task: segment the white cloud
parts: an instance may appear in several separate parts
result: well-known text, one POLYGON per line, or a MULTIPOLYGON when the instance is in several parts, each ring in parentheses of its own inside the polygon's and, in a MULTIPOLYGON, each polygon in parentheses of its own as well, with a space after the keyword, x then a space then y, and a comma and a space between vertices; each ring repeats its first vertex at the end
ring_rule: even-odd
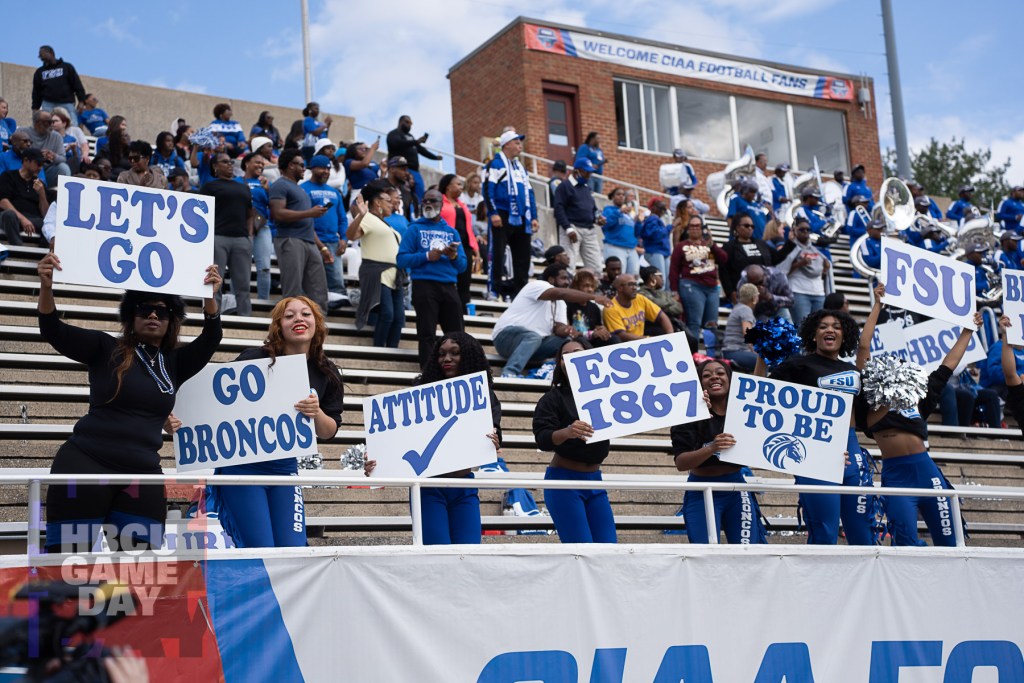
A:
POLYGON ((96 35, 135 47, 141 47, 145 44, 136 34, 131 27, 136 23, 137 17, 128 17, 116 20, 113 16, 108 18, 93 25, 91 30, 96 35))
POLYGON ((1024 132, 1001 130, 973 125, 958 115, 946 115, 942 116, 922 115, 911 118, 908 127, 909 146, 912 152, 922 149, 933 138, 940 142, 963 138, 967 149, 988 148, 992 153, 991 165, 1000 165, 1010 158, 1011 166, 1008 172, 1008 181, 1013 182, 1020 182, 1024 173, 1024 132))
POLYGON ((161 78, 150 80, 148 85, 155 87, 164 88, 200 94, 206 94, 208 91, 207 86, 198 83, 192 82, 186 80, 180 81, 175 84, 170 84, 165 80, 161 78))

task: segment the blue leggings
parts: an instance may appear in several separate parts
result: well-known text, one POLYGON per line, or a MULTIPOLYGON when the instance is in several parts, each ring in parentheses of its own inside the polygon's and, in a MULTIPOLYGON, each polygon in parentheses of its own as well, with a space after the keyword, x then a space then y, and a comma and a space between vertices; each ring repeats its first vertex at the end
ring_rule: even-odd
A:
MULTIPOLYGON (((955 541, 949 498, 886 496, 886 513, 892 529, 893 545, 900 546, 925 545, 918 537, 917 522, 919 512, 924 519, 935 546, 954 547, 955 541)), ((951 488, 927 452, 923 452, 906 456, 884 459, 882 463, 882 486, 898 488, 928 488, 942 490, 951 488)))
MULTIPOLYGON (((562 543, 617 543, 614 518, 606 491, 589 489, 547 489, 544 493, 544 500, 562 543)), ((545 480, 558 480, 602 481, 601 471, 587 473, 549 465, 545 473, 545 480)))
MULTIPOLYGON (((480 544, 482 531, 480 511, 480 503, 477 489, 445 488, 422 488, 421 493, 421 512, 423 539, 424 545, 480 544)), ((467 478, 474 478, 471 472, 467 478)))
MULTIPOLYGON (((848 545, 873 545, 872 521, 873 509, 871 496, 864 496, 829 494, 800 494, 799 499, 804 521, 808 528, 808 544, 833 545, 838 544, 839 523, 841 518, 848 545)), ((845 467, 843 486, 861 486, 862 455, 855 431, 852 427, 849 431, 847 448, 851 463, 845 467)), ((835 485, 835 483, 798 476, 795 483, 813 485, 835 485)))
MULTIPOLYGON (((712 495, 717 529, 725 531, 726 537, 730 544, 767 544, 766 530, 761 520, 759 506, 753 492, 716 492, 712 495)), ((684 496, 683 513, 687 533, 690 543, 708 543, 709 539, 704 506, 704 492, 687 491, 684 496)), ((745 483, 745 479, 740 471, 734 473, 712 477, 692 475, 688 477, 688 482, 722 482, 745 483)))
POLYGON ((236 546, 242 548, 265 547, 301 547, 306 545, 306 534, 302 488, 298 486, 216 486, 217 509, 223 526, 231 536, 236 546))

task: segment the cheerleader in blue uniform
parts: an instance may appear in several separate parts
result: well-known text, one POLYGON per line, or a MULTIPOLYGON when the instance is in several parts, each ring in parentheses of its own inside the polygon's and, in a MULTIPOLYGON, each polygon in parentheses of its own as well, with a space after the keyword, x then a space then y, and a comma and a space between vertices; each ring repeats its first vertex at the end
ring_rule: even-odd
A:
MULTIPOLYGON (((723 432, 732 374, 730 367, 718 360, 707 360, 696 368, 712 415, 708 419, 672 427, 671 434, 675 466, 681 471, 690 471, 688 482, 716 482, 745 483, 741 466, 723 462, 719 458, 719 453, 736 445, 733 435, 723 432)), ((728 542, 736 544, 765 544, 767 540, 756 497, 751 491, 715 492, 713 496, 716 525, 715 535, 724 528, 728 542)), ((702 492, 687 491, 684 497, 683 512, 688 537, 691 543, 707 543, 709 539, 702 492)))
MULTIPOLYGON (((558 352, 550 390, 539 401, 533 419, 533 429, 538 449, 555 452, 544 479, 579 480, 584 487, 587 481, 598 481, 602 479, 600 465, 609 455, 609 444, 607 440, 589 444, 595 429, 580 418, 564 367, 564 356, 591 347, 584 340, 567 340, 558 352)), ((562 543, 615 543, 617 539, 614 519, 607 492, 602 489, 547 489, 543 496, 562 543)))
MULTIPOLYGON (((942 391, 966 351, 975 330, 966 325, 938 368, 927 377, 927 392, 915 406, 901 410, 894 409, 889 405, 869 405, 862 395, 857 402, 857 420, 866 435, 875 439, 882 456, 882 487, 948 489, 952 488, 928 453, 927 419, 937 406, 942 391)), ((955 539, 948 498, 930 497, 886 496, 886 513, 891 529, 894 545, 903 546, 924 545, 919 541, 917 528, 918 512, 922 516, 936 546, 955 546, 955 539)), ((880 284, 875 290, 875 303, 863 330, 857 356, 857 368, 863 371, 866 386, 873 369, 868 363, 871 339, 881 311, 885 288, 880 284)), ((975 313, 974 324, 976 328, 982 325, 981 313, 975 313)), ((892 380, 879 377, 874 381, 888 384, 892 380)))

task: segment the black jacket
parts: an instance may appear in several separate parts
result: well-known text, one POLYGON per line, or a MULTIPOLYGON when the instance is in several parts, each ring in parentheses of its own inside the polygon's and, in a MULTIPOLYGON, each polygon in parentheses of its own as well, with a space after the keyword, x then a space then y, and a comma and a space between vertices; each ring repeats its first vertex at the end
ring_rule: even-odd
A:
POLYGON ((559 228, 567 229, 571 226, 591 228, 595 225, 597 210, 591 189, 578 177, 574 185, 572 175, 558 185, 554 193, 553 202, 553 207, 556 224, 559 228))
POLYGON ((389 158, 395 156, 403 156, 408 163, 408 169, 419 171, 419 155, 434 160, 440 160, 442 157, 431 152, 427 149, 410 133, 406 133, 397 128, 388 133, 386 141, 389 158))
POLYGON ((579 418, 570 387, 566 384, 559 387, 552 387, 540 400, 534 413, 533 422, 533 430, 538 448, 544 451, 552 451, 569 460, 587 464, 600 464, 609 455, 610 445, 608 440, 594 443, 587 443, 580 439, 570 439, 556 446, 553 441, 553 433, 568 426, 579 418))
POLYGON ((48 66, 41 66, 34 72, 31 100, 31 109, 38 110, 44 100, 55 103, 69 103, 77 101, 84 102, 86 94, 82 83, 73 65, 58 58, 55 64, 48 66))

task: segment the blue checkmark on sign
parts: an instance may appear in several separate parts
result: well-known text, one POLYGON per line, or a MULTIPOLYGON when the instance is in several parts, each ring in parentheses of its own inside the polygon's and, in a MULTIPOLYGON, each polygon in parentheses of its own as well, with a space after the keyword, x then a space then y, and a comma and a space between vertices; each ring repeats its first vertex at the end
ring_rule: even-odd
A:
POLYGON ((417 476, 421 475, 429 466, 434 456, 444 437, 455 423, 458 417, 454 415, 446 421, 428 443, 422 454, 412 450, 407 452, 402 459, 408 462, 417 476))

